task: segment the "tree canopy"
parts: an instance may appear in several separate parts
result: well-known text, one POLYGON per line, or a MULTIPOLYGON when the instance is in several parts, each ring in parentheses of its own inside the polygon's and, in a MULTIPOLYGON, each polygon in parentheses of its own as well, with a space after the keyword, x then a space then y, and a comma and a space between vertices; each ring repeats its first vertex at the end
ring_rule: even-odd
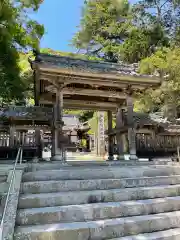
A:
POLYGON ((31 0, 27 1, 21 0, 2 0, 0 3, 0 88, 1 102, 9 102, 13 99, 14 101, 20 99, 24 98, 24 92, 26 89, 27 84, 23 81, 25 76, 22 77, 21 67, 19 63, 21 59, 23 54, 28 51, 32 48, 39 48, 39 41, 42 36, 44 32, 44 27, 35 21, 28 17, 30 12, 37 11, 42 1, 40 0, 31 0))
POLYGON ((180 46, 180 0, 138 0, 135 4, 131 4, 126 0, 87 0, 84 4, 81 21, 77 32, 72 41, 77 48, 90 55, 100 57, 107 61, 116 62, 139 63, 139 71, 142 73, 155 74, 159 74, 163 80, 162 86, 154 92, 150 89, 143 95, 139 95, 135 105, 135 109, 148 112, 162 110, 167 104, 174 103, 177 108, 180 103, 178 95, 180 89, 179 84, 180 78, 178 65, 180 58, 179 54, 180 46))
POLYGON ((73 39, 73 43, 78 48, 87 51, 88 54, 95 56, 102 57, 107 61, 111 61, 116 62, 120 60, 133 63, 139 61, 144 58, 149 56, 156 51, 157 47, 168 46, 172 40, 176 41, 179 30, 180 12, 178 0, 174 2, 170 0, 146 0, 140 1, 133 5, 132 5, 126 0, 90 0, 85 2, 81 22, 78 31, 73 39))
POLYGON ((139 98, 139 103, 143 102, 141 111, 145 111, 145 109, 150 111, 165 110, 168 105, 170 105, 178 109, 180 105, 180 98, 179 94, 180 90, 180 68, 179 70, 180 62, 180 48, 176 47, 172 48, 167 48, 159 50, 149 57, 142 60, 140 64, 140 71, 143 73, 152 73, 156 71, 160 72, 165 78, 160 88, 159 88, 154 91, 150 89, 146 92, 146 97, 142 98, 143 97, 139 98))
MULTIPOLYGON (((135 109, 141 111, 147 112, 158 111, 166 108, 169 104, 173 105, 178 109, 180 105, 179 90, 180 92, 180 72, 179 68, 180 62, 180 0, 139 0, 135 4, 131 4, 126 0, 86 0, 83 7, 82 16, 79 28, 71 43, 77 48, 79 53, 74 53, 57 51, 50 49, 40 49, 43 53, 53 54, 91 60, 103 60, 111 62, 116 62, 139 63, 139 69, 140 73, 159 74, 163 80, 162 86, 154 91, 148 89, 145 94, 139 95, 135 104, 135 109)), ((2 0, 0 4, 0 85, 1 103, 8 103, 14 101, 17 105, 17 100, 24 100, 25 97, 32 101, 33 88, 32 73, 28 61, 28 57, 32 55, 31 50, 39 48, 39 41, 43 35, 45 29, 42 25, 28 17, 30 12, 36 12, 42 2, 41 0, 2 0)), ((97 116, 90 111, 67 111, 66 112, 79 114, 82 122, 92 119, 92 122, 96 122, 97 116)))

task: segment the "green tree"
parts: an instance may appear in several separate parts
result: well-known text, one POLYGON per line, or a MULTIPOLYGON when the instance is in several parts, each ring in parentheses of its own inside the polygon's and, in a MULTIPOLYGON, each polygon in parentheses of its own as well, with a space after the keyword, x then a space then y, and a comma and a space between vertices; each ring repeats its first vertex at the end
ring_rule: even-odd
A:
POLYGON ((3 103, 11 102, 11 100, 22 99, 24 96, 25 83, 21 77, 20 71, 21 71, 19 64, 20 58, 20 52, 29 51, 30 48, 38 48, 40 39, 44 32, 44 27, 28 17, 29 13, 33 11, 37 11, 42 1, 38 0, 31 0, 27 1, 21 0, 2 0, 0 3, 0 92, 3 103))
POLYGON ((169 104, 177 109, 179 108, 180 104, 180 94, 179 96, 180 88, 180 68, 179 70, 180 62, 180 48, 177 47, 173 48, 166 48, 159 50, 151 56, 142 60, 140 66, 140 73, 155 74, 159 73, 162 79, 162 84, 160 88, 155 90, 155 91, 150 89, 140 98, 139 102, 139 106, 141 106, 143 111, 156 111, 163 110, 165 111, 169 104))
POLYGON ((150 27, 155 26, 163 29, 163 30, 168 36, 169 37, 174 38, 177 32, 180 22, 180 1, 178 0, 139 0, 133 7, 134 14, 136 21, 137 24, 141 26, 150 27))
POLYGON ((90 0, 85 2, 83 10, 83 14, 80 25, 79 30, 75 36, 73 40, 73 44, 79 49, 85 50, 88 54, 93 56, 97 56, 106 60, 106 61, 110 61, 117 62, 118 60, 119 45, 121 44, 128 35, 128 30, 131 25, 131 19, 130 8, 129 4, 126 0, 122 1, 112 0, 114 1, 106 0, 90 0))
MULTIPOLYGON (((73 39, 73 44, 79 49, 81 49, 91 55, 101 57, 107 61, 117 62, 121 60, 129 63, 140 62, 140 72, 152 74, 153 73, 162 75, 160 77, 166 76, 166 82, 164 79, 162 86, 154 91, 149 88, 145 95, 139 95, 135 104, 135 109, 148 112, 160 110, 167 105, 167 100, 173 102, 176 97, 179 90, 179 77, 178 70, 173 66, 177 66, 176 60, 179 59, 178 54, 178 48, 180 37, 180 0, 141 0, 133 5, 124 0, 119 1, 97 0, 87 0, 85 2, 81 22, 77 33, 73 39)), ((177 106, 179 100, 175 102, 177 106)))
POLYGON ((49 49, 51 48, 44 48, 39 50, 41 51, 39 52, 47 54, 60 56, 65 57, 69 57, 76 58, 84 60, 102 60, 102 59, 95 56, 91 56, 87 54, 75 53, 69 52, 65 52, 49 49))
POLYGON ((165 30, 165 25, 156 23, 157 16, 146 10, 146 5, 141 2, 135 5, 131 5, 125 0, 118 1, 116 0, 111 1, 107 0, 90 0, 85 2, 83 14, 78 31, 73 40, 74 45, 79 49, 82 49, 92 55, 102 57, 107 61, 117 62, 120 60, 132 63, 137 62, 144 58, 149 56, 156 51, 157 47, 168 46, 169 44, 169 37, 165 30))

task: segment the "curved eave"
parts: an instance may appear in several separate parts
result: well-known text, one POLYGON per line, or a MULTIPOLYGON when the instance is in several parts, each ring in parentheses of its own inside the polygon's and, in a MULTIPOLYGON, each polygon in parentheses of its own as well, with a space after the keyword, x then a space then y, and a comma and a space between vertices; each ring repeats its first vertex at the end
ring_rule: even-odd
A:
POLYGON ((36 56, 36 61, 33 63, 37 63, 39 68, 40 67, 43 71, 43 66, 45 66, 45 69, 49 69, 49 71, 56 71, 70 74, 74 75, 81 74, 85 73, 86 77, 89 74, 94 76, 99 77, 99 75, 109 78, 113 79, 118 78, 126 79, 129 81, 136 81, 137 79, 141 81, 142 83, 145 78, 149 83, 155 84, 159 84, 161 82, 160 81, 159 77, 154 76, 150 75, 146 75, 138 74, 137 70, 138 68, 138 64, 134 64, 116 63, 105 62, 100 60, 99 61, 95 60, 96 61, 84 59, 62 56, 49 54, 36 52, 35 54, 36 56))
POLYGON ((97 81, 110 81, 116 84, 123 84, 138 85, 143 88, 147 86, 152 87, 158 86, 162 83, 161 82, 160 78, 155 77, 151 77, 143 75, 135 75, 118 73, 114 72, 114 73, 95 72, 91 72, 87 71, 81 72, 81 69, 63 68, 42 63, 36 63, 38 66, 39 73, 41 78, 43 79, 47 79, 53 77, 60 77, 59 82, 63 78, 67 78, 67 81, 74 82, 78 79, 85 79, 97 81))

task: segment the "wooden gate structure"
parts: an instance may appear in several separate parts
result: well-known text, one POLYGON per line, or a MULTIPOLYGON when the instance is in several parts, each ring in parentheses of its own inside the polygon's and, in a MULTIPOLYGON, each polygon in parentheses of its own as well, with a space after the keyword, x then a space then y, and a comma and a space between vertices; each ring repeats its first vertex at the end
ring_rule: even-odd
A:
MULTIPOLYGON (((121 113, 122 107, 127 109, 128 131, 128 142, 131 159, 137 159, 136 153, 134 125, 133 118, 133 100, 132 96, 134 92, 143 91, 147 88, 152 87, 157 88, 161 83, 160 78, 156 76, 140 75, 137 70, 137 64, 128 65, 123 63, 111 63, 100 61, 92 61, 73 58, 40 53, 36 51, 35 54, 35 60, 29 62, 34 72, 35 94, 35 105, 51 106, 54 110, 52 125, 52 159, 57 160, 63 160, 62 155, 63 150, 62 143, 62 130, 63 124, 62 117, 63 109, 79 109, 103 111, 108 111, 108 144, 109 160, 113 160, 112 118, 112 114, 114 111, 117 115, 117 130, 116 135, 117 139, 118 157, 119 159, 123 158, 121 133, 123 126, 122 127, 121 113)), ((100 155, 103 154, 104 146, 100 146, 100 155)), ((98 136, 104 140, 103 136, 98 136)))
MULTIPOLYGON (((46 54, 35 52, 35 60, 30 61, 32 69, 34 73, 35 99, 35 107, 29 108, 16 107, 16 112, 14 108, 6 109, 2 109, 1 119, 4 116, 3 122, 1 128, 7 135, 7 139, 4 148, 16 146, 19 144, 19 137, 21 142, 27 134, 27 130, 31 130, 31 127, 35 131, 34 140, 30 141, 28 145, 34 144, 36 150, 40 148, 41 130, 44 129, 51 131, 52 139, 52 160, 63 160, 64 145, 63 124, 63 109, 81 109, 94 110, 108 112, 108 146, 109 160, 113 160, 113 134, 115 131, 117 146, 118 159, 123 159, 123 148, 125 139, 122 134, 125 128, 123 121, 122 114, 123 109, 126 109, 127 116, 126 119, 127 123, 126 128, 128 137, 128 147, 130 155, 130 159, 136 160, 136 140, 135 123, 133 117, 133 92, 142 91, 149 87, 156 88, 161 84, 160 78, 156 76, 140 75, 137 70, 137 64, 128 65, 121 63, 111 63, 100 61, 92 61, 46 54), (116 113, 116 130, 112 130, 112 112, 116 113)), ((100 146, 101 155, 103 154, 104 146, 100 146)), ((39 150, 36 154, 39 158, 39 150)), ((104 129, 101 125, 99 129, 104 129)), ((101 135, 105 133, 99 131, 101 135)), ((99 138, 104 139, 103 135, 99 138)), ((100 144, 104 144, 102 140, 100 144)))

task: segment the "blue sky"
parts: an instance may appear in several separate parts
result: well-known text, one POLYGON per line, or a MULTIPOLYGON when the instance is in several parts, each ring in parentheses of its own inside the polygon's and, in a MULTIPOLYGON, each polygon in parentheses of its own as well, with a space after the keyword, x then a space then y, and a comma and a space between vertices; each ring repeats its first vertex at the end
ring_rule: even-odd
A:
MULTIPOLYGON (((41 48, 50 48, 54 50, 66 51, 73 52, 77 51, 70 46, 69 45, 71 40, 77 30, 77 26, 79 25, 81 16, 82 8, 84 0, 44 0, 44 1, 39 10, 35 15, 33 13, 33 16, 37 21, 45 26, 46 33, 41 41, 41 48)), ((134 2, 137 0, 130 0, 130 2, 134 2)))
POLYGON ((34 15, 33 16, 39 23, 44 24, 46 31, 45 35, 41 41, 41 47, 44 48, 50 48, 54 50, 69 51, 74 51, 73 47, 68 46, 73 36, 76 31, 76 26, 78 26, 80 21, 81 13, 84 0, 44 0, 44 1, 40 8, 38 12, 34 15))

